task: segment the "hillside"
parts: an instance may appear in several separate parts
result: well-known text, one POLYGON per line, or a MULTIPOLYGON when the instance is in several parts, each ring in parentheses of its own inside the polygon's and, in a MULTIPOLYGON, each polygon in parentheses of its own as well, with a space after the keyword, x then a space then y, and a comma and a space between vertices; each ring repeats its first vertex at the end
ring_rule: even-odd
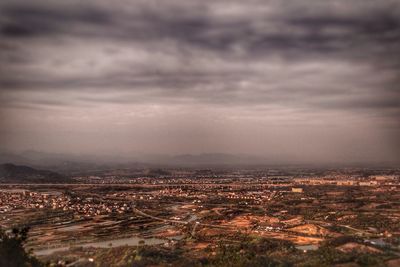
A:
POLYGON ((9 163, 4 164, 0 164, 0 182, 5 183, 55 183, 68 182, 69 178, 58 173, 46 170, 39 170, 26 166, 16 165, 9 163))

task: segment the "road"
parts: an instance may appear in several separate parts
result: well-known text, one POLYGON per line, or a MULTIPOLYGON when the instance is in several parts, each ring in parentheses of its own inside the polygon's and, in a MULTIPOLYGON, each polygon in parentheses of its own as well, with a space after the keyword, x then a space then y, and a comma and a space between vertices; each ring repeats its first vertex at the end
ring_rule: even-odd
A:
MULTIPOLYGON (((177 220, 174 220, 157 217, 146 213, 134 207, 133 206, 133 210, 135 213, 145 217, 152 218, 152 219, 168 223, 185 225, 189 225, 189 224, 193 223, 193 222, 177 220)), ((237 229, 237 227, 231 226, 225 226, 210 224, 201 223, 196 221, 194 223, 200 226, 204 226, 209 227, 224 229, 237 229)))

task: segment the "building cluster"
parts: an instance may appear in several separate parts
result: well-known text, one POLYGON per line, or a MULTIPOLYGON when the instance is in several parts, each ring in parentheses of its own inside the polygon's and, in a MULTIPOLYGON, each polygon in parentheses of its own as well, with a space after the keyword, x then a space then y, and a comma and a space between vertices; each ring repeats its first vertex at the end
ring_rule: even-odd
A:
POLYGON ((326 185, 349 186, 389 186, 398 185, 399 180, 399 176, 389 175, 385 176, 381 176, 359 177, 335 177, 321 178, 323 179, 317 177, 313 178, 296 178, 292 181, 298 185, 326 185))
POLYGON ((37 192, 25 190, 8 190, 4 191, 0 191, 0 213, 6 213, 18 209, 56 209, 64 211, 68 211, 87 216, 93 216, 114 213, 126 213, 132 211, 132 204, 126 203, 121 203, 117 201, 99 201, 90 197, 88 198, 73 197, 57 192, 37 192))

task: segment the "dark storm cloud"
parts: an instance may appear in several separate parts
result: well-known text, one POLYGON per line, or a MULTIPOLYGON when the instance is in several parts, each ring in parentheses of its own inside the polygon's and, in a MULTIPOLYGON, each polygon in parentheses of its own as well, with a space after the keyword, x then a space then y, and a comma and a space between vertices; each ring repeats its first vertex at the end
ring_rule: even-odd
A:
MULTIPOLYGON (((78 111, 83 107, 115 105, 124 110, 125 106, 153 105, 174 110, 192 110, 194 105, 237 113, 235 109, 246 112, 248 118, 266 118, 271 110, 288 117, 297 124, 308 123, 309 114, 320 114, 326 116, 344 111, 366 124, 365 117, 374 116, 386 121, 390 127, 398 126, 400 110, 400 5, 398 1, 387 0, 381 1, 321 1, 317 0, 289 1, 223 1, 150 1, 36 1, 1 1, 0 6, 0 86, 1 111, 7 109, 40 110, 72 107, 78 111)), ((338 117, 326 124, 340 124, 344 119, 338 117)))
MULTIPOLYGON (((390 4, 382 3, 380 12, 370 8, 367 12, 345 17, 339 12, 323 14, 319 12, 304 15, 288 10, 279 10, 279 16, 271 16, 247 14, 238 18, 227 18, 210 14, 211 7, 195 8, 191 6, 183 7, 172 6, 167 8, 162 5, 158 8, 153 5, 146 6, 140 5, 135 12, 122 9, 102 8, 91 5, 58 5, 54 3, 39 4, 27 3, 13 4, 4 5, 1 12, 3 19, 1 30, 4 40, 10 40, 22 38, 21 43, 31 39, 43 38, 42 43, 53 37, 82 39, 103 38, 117 42, 142 42, 144 46, 149 41, 171 39, 187 49, 195 48, 211 50, 221 53, 229 53, 236 44, 241 46, 246 58, 261 57, 277 54, 283 57, 300 58, 314 56, 355 58, 377 60, 394 63, 398 57, 397 47, 400 43, 399 13, 390 4), (330 28, 339 32, 329 32, 330 28), (254 27, 255 22, 262 26, 254 27), (270 30, 270 26, 279 30, 270 30)), ((234 57, 234 52, 227 56, 234 57)), ((243 56, 237 59, 243 61, 243 56)), ((356 8, 348 4, 349 8, 356 8)))
POLYGON ((278 51, 284 53, 296 52, 300 54, 307 52, 323 53, 357 47, 367 41, 374 41, 386 46, 399 43, 400 36, 399 29, 399 14, 393 11, 389 5, 382 11, 369 10, 364 14, 358 14, 352 17, 343 17, 340 13, 326 14, 310 14, 306 16, 300 14, 289 12, 278 18, 272 17, 254 16, 250 13, 246 16, 237 19, 233 18, 225 18, 211 15, 208 9, 199 9, 203 12, 191 9, 142 7, 136 12, 127 12, 123 10, 109 10, 87 5, 82 7, 78 5, 65 7, 52 4, 36 6, 31 3, 25 3, 18 5, 12 4, 4 6, 1 13, 3 18, 1 31, 4 38, 31 38, 60 36, 82 38, 115 38, 115 40, 145 40, 171 38, 181 42, 206 49, 224 50, 229 49, 236 43, 243 45, 249 54, 253 54, 278 51), (264 29, 270 25, 291 30, 278 32, 264 29), (341 34, 325 32, 323 30, 332 28, 347 31, 341 34), (251 25, 255 22, 261 23, 262 27, 255 28, 251 25), (300 34, 295 34, 295 30, 299 30, 300 34))
POLYGON ((358 44, 362 41, 373 40, 386 45, 399 42, 399 14, 393 10, 391 5, 386 5, 386 9, 380 11, 370 10, 366 13, 358 14, 352 17, 343 17, 340 13, 322 14, 310 14, 306 16, 296 13, 288 12, 279 17, 248 14, 237 19, 220 17, 210 14, 211 7, 198 10, 193 10, 191 6, 184 8, 171 7, 167 8, 146 7, 140 6, 137 12, 127 12, 123 10, 106 9, 87 5, 83 7, 79 5, 65 7, 50 3, 46 5, 35 5, 31 2, 17 5, 12 3, 3 7, 1 12, 3 19, 1 34, 6 38, 22 38, 51 37, 55 35, 85 38, 100 37, 127 40, 143 40, 170 38, 207 49, 226 50, 236 43, 244 44, 250 54, 271 49, 286 51, 292 49, 299 49, 299 54, 305 50, 317 50, 314 52, 324 52, 358 44), (300 30, 300 35, 285 31, 279 32, 272 32, 265 28, 270 25, 282 27, 286 29, 300 30), (347 32, 340 35, 323 31, 329 28, 343 29, 347 32), (253 22, 260 22, 264 27, 252 27, 253 22))
POLYGON ((79 26, 80 23, 84 23, 96 25, 106 25, 111 23, 109 13, 98 10, 93 7, 78 7, 71 10, 59 8, 61 7, 36 6, 31 3, 24 3, 21 5, 15 5, 5 6, 1 11, 4 22, 1 28, 1 32, 4 37, 13 38, 26 38, 42 36, 47 37, 58 34, 68 34, 71 24, 79 26))

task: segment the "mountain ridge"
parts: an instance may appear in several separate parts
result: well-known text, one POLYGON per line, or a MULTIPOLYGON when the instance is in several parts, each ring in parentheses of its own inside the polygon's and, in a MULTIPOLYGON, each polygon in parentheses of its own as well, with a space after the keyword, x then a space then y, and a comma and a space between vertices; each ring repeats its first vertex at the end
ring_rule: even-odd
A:
POLYGON ((71 180, 67 177, 56 172, 51 171, 47 170, 43 170, 35 169, 31 167, 22 165, 16 165, 12 163, 5 163, 0 165, 0 182, 3 183, 48 183, 46 182, 57 183, 67 182, 71 180))

